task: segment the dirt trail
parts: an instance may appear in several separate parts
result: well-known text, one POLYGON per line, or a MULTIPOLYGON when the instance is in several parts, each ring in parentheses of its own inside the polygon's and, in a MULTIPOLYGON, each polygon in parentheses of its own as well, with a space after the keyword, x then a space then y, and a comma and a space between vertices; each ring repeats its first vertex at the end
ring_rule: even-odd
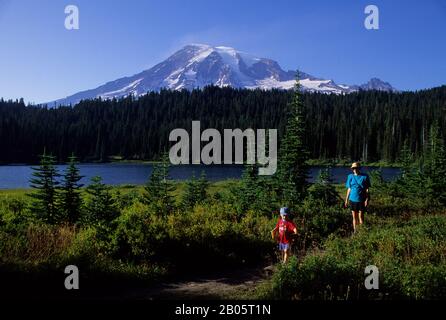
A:
POLYGON ((249 269, 237 270, 231 271, 231 270, 193 278, 176 282, 166 283, 160 284, 150 288, 134 291, 128 295, 128 298, 133 299, 165 300, 188 299, 232 299, 243 297, 251 291, 261 282, 267 279, 271 275, 270 268, 259 267, 249 269))

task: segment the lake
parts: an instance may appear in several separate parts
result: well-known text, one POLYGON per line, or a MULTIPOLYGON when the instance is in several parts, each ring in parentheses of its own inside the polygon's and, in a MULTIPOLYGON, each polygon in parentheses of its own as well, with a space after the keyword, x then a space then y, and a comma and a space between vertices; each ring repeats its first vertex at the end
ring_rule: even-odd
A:
MULTIPOLYGON (((92 177, 97 176, 101 176, 105 184, 116 185, 129 184, 140 185, 146 182, 151 173, 153 165, 148 163, 108 163, 104 164, 78 164, 81 173, 84 177, 81 182, 87 185, 92 177)), ((170 173, 170 177, 175 180, 184 180, 189 178, 194 174, 198 176, 204 171, 209 181, 216 181, 234 178, 240 178, 243 170, 243 166, 237 165, 178 165, 171 167, 170 173)), ((32 175, 32 166, 24 165, 6 165, 0 167, 0 189, 12 189, 29 188, 29 181, 32 175)), ((338 183, 343 183, 350 172, 349 167, 333 167, 331 171, 333 182, 338 183)), ((390 180, 396 177, 401 171, 397 168, 383 168, 383 179, 390 180)), ((321 167, 311 167, 310 172, 310 182, 313 182, 318 175, 321 167)), ((364 167, 362 172, 368 172, 379 168, 371 167, 364 167)), ((63 172, 67 166, 65 165, 57 165, 59 172, 63 172)))

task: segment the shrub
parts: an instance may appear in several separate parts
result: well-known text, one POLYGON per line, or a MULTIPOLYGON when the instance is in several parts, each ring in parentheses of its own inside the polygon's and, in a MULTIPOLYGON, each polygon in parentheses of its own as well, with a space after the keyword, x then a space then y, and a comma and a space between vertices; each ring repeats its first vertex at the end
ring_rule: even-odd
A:
POLYGON ((85 265, 90 265, 97 261, 102 256, 104 256, 104 252, 101 251, 101 246, 98 239, 97 234, 97 230, 93 227, 78 228, 73 238, 69 247, 62 253, 61 258, 63 260, 63 264, 68 265, 68 264, 85 265))
POLYGON ((113 236, 113 244, 115 248, 117 256, 140 260, 149 259, 161 250, 163 244, 163 240, 167 237, 166 227, 167 219, 163 218, 159 215, 156 215, 149 211, 149 206, 136 202, 131 207, 124 209, 121 215, 117 220, 117 225, 116 230, 113 236))
POLYGON ((279 269, 273 280, 273 293, 275 297, 295 299, 378 299, 391 298, 434 299, 446 297, 446 216, 427 216, 415 218, 407 222, 396 224, 391 220, 385 225, 369 229, 363 228, 352 238, 343 239, 333 236, 328 239, 325 244, 325 250, 311 253, 304 257, 299 264, 295 258, 290 264, 279 269), (380 289, 369 291, 364 289, 364 268, 369 265, 375 265, 379 268, 380 276, 380 289))
POLYGON ((347 234, 350 227, 351 219, 349 212, 339 207, 327 206, 320 202, 307 199, 300 208, 298 208, 294 220, 298 227, 299 241, 299 244, 303 250, 309 247, 320 246, 325 238, 332 234, 343 235, 347 234))
POLYGON ((123 193, 118 190, 117 190, 115 195, 117 207, 121 210, 125 209, 131 206, 137 201, 139 200, 140 196, 137 191, 133 189, 128 192, 124 193, 123 193))
POLYGON ((56 261, 63 254, 67 251, 73 240, 75 235, 75 231, 74 227, 66 226, 55 226, 44 224, 31 224, 22 231, 16 234, 12 234, 4 231, 0 233, 1 241, 0 254, 4 263, 13 263, 38 265, 44 263, 48 263, 56 261))
POLYGON ((5 198, 0 199, 0 228, 5 231, 15 234, 25 229, 31 223, 37 222, 36 217, 28 210, 26 202, 20 199, 13 198, 9 198, 5 197, 5 198))

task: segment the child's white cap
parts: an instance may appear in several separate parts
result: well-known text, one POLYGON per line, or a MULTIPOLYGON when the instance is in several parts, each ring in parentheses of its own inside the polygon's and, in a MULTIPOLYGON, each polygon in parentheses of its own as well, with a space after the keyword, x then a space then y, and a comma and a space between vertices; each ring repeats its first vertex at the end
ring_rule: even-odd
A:
POLYGON ((280 210, 280 215, 287 215, 289 212, 289 208, 287 207, 282 207, 280 210))

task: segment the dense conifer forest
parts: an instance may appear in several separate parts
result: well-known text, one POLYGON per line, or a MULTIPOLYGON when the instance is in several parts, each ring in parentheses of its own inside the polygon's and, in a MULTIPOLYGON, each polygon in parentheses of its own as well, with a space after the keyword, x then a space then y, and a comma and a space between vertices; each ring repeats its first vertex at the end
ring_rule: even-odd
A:
MULTIPOLYGON (((224 129, 269 128, 279 128, 279 145, 286 121, 286 107, 292 98, 292 92, 277 90, 270 91, 209 87, 202 90, 153 92, 136 99, 130 96, 124 99, 103 101, 99 99, 83 101, 76 105, 55 108, 27 105, 22 100, 10 101, 0 100, 0 163, 37 162, 44 149, 51 151, 58 161, 64 161, 73 153, 82 161, 106 161, 114 155, 124 159, 155 160, 172 144, 168 140, 170 131, 175 128, 184 128, 190 130, 192 120, 201 120, 201 130, 208 128, 224 129)), ((392 93, 373 91, 363 91, 346 95, 332 95, 313 93, 302 94, 303 103, 306 108, 307 144, 312 159, 340 159, 373 161, 384 160, 390 162, 397 161, 405 144, 416 154, 421 154, 428 140, 428 133, 433 123, 438 123, 441 135, 445 137, 446 119, 446 86, 415 92, 392 93)))

